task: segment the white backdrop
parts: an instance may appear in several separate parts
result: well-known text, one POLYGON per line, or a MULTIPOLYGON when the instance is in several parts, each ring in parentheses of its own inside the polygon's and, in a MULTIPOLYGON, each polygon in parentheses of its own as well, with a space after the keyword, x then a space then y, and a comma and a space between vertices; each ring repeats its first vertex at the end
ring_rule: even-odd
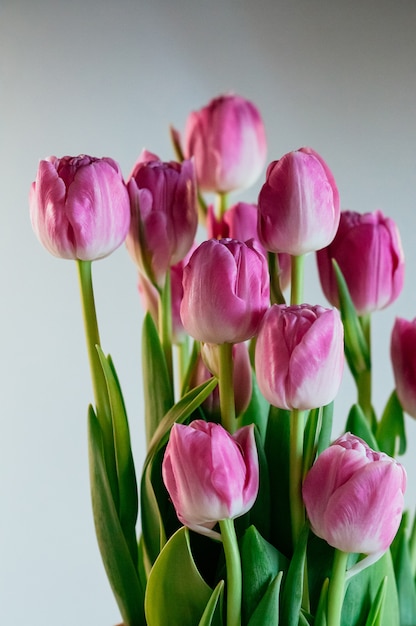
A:
MULTIPOLYGON (((51 257, 38 243, 30 228, 27 197, 40 157, 83 153, 116 158, 126 177, 143 146, 167 159, 173 157, 168 137, 168 124, 183 128, 187 114, 221 92, 232 90, 254 101, 262 111, 268 135, 270 161, 306 144, 314 148, 327 160, 338 182, 343 207, 364 212, 379 208, 398 221, 407 259, 405 290, 395 305, 373 316, 375 405, 379 412, 394 386, 387 351, 394 316, 416 317, 415 277, 416 141, 416 2, 412 0, 353 0, 347 3, 330 0, 209 0, 134 0, 0 0, 0 129, 1 282, 0 547, 0 623, 10 626, 112 626, 120 617, 104 573, 96 545, 90 508, 86 436, 86 407, 92 400, 74 264, 51 257)), ((143 462, 142 401, 140 383, 140 334, 142 313, 136 291, 136 271, 124 248, 95 265, 96 294, 104 349, 112 354, 120 376, 129 413, 137 467, 143 462)), ((410 448, 405 460, 409 476, 408 507, 414 508, 416 496, 415 480, 416 422, 406 416, 410 448)), ((353 385, 346 375, 336 410, 337 430, 346 417, 353 385)), ((314 257, 308 259, 307 298, 312 302, 323 302, 316 278, 314 257)), ((260 182, 244 196, 255 202, 260 182)))

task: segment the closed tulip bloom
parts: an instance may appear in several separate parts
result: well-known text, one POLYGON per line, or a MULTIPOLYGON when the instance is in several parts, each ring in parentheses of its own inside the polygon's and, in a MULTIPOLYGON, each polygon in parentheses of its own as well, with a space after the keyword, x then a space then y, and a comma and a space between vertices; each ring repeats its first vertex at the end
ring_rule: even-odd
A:
POLYGON ((398 317, 395 321, 391 337, 391 358, 393 369, 397 395, 404 410, 411 416, 416 418, 416 319, 409 321, 398 317))
POLYGON ((196 419, 189 425, 174 424, 165 453, 162 466, 163 479, 181 523, 199 533, 208 534, 218 521, 225 519, 233 519, 246 513, 253 505, 257 496, 259 481, 258 459, 254 435, 253 425, 240 428, 232 437, 221 425, 196 419))
POLYGON ((302 148, 284 155, 280 160, 271 163, 267 169, 266 180, 259 194, 258 203, 259 210, 258 227, 260 240, 265 248, 272 252, 285 252, 296 256, 318 250, 328 245, 334 237, 338 226, 340 214, 339 194, 334 178, 326 163, 319 154, 309 148, 302 148))
POLYGON ((341 382, 344 362, 343 339, 343 326, 337 309, 326 309, 318 305, 314 306, 303 304, 290 306, 282 305, 273 305, 264 316, 256 342, 255 365, 258 384, 261 392, 270 403, 279 408, 304 410, 319 407, 329 403, 335 398, 341 382))
POLYGON ((130 210, 127 190, 118 164, 110 158, 97 158, 85 155, 73 157, 67 156, 60 158, 52 156, 45 160, 40 161, 36 179, 30 189, 30 215, 33 229, 39 240, 50 253, 61 258, 86 261, 93 261, 107 256, 122 244, 126 237, 130 222, 130 210))
POLYGON ((380 210, 363 214, 351 211, 342 211, 337 233, 332 243, 326 248, 317 253, 317 260, 321 285, 327 299, 335 306, 339 306, 337 284, 332 264, 332 259, 336 260, 346 281, 353 302, 358 314, 363 315, 382 309, 392 303, 400 295, 404 281, 404 257, 399 232, 393 220, 385 217, 380 210))
POLYGON ((235 95, 225 95, 214 99, 199 111, 192 112, 188 118, 186 125, 184 143, 184 153, 186 158, 194 157, 198 185, 202 191, 227 192, 248 187, 254 183, 260 175, 265 164, 266 156, 266 143, 264 126, 259 111, 250 101, 235 95))
MULTIPOLYGON (((243 202, 239 202, 228 209, 220 219, 216 217, 212 205, 208 206, 207 221, 207 230, 209 238, 230 238, 245 241, 249 239, 254 239, 265 256, 267 257, 267 252, 262 245, 259 240, 257 228, 258 212, 257 206, 253 204, 243 202)), ((280 276, 280 284, 282 291, 286 289, 290 283, 291 269, 291 262, 289 254, 281 253, 278 257, 280 276)))
POLYGON ((339 550, 346 552, 369 554, 383 553, 388 549, 399 527, 404 504, 404 494, 406 487, 406 472, 401 465, 384 453, 374 451, 361 439, 347 432, 318 457, 305 479, 303 486, 303 498, 313 532, 339 550))
POLYGON ((174 162, 164 163, 151 153, 144 151, 135 166, 128 182, 128 188, 131 205, 131 223, 126 242, 129 253, 140 269, 156 285, 163 286, 168 268, 182 260, 192 246, 197 227, 196 190, 193 162, 185 161, 181 164, 174 162))
POLYGON ((241 342, 251 338, 255 335, 269 303, 269 278, 266 260, 254 241, 241 242, 230 239, 216 240, 212 239, 202 243, 192 255, 183 273, 183 285, 184 293, 180 310, 182 322, 186 332, 199 341, 216 344, 241 342))

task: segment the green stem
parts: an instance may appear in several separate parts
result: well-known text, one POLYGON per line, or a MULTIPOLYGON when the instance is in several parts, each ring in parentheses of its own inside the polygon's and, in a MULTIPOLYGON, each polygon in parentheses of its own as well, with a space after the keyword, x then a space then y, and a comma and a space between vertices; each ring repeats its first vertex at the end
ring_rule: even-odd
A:
POLYGON ((218 193, 217 196, 217 218, 221 220, 226 211, 228 207, 228 197, 227 193, 218 193))
POLYGON ((224 550, 225 556, 227 575, 227 617, 226 626, 241 626, 242 579, 241 561, 233 519, 224 519, 219 522, 224 550))
POLYGON ((331 626, 340 626, 342 608, 345 590, 345 574, 348 557, 348 553, 335 549, 332 571, 329 583, 328 594, 327 617, 327 623, 331 626))
POLYGON ((171 294, 171 289, 170 270, 169 268, 166 274, 165 283, 161 295, 159 311, 159 334, 162 347, 165 357, 168 372, 171 382, 172 388, 173 390, 173 369, 172 346, 172 317, 171 294))
MULTIPOLYGON (((372 376, 371 369, 365 369, 358 374, 357 377, 358 403, 362 409, 371 427, 373 426, 372 397, 372 376)), ((371 316, 368 314, 359 318, 363 331, 364 336, 367 344, 371 363, 371 316)))
POLYGON ((277 253, 268 252, 268 262, 270 281, 270 298, 271 304, 285 304, 285 299, 282 293, 280 285, 280 273, 277 253))
POLYGON ((236 428, 234 392, 233 375, 233 357, 232 359, 233 344, 226 343, 218 345, 219 363, 219 391, 221 418, 222 426, 232 434, 236 428))
POLYGON ((291 294, 290 305, 302 304, 303 300, 304 275, 304 255, 298 256, 291 256, 291 294))
POLYGON ((304 411, 292 408, 290 420, 290 482, 289 486, 291 518, 293 546, 295 546, 297 542, 305 520, 305 513, 302 495, 303 454, 304 424, 304 411))

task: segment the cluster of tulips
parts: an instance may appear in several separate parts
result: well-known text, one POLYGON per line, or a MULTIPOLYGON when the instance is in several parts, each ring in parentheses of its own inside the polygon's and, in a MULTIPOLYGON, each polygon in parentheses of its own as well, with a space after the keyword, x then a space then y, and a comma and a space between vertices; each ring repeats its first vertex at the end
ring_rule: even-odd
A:
POLYGON ((339 194, 333 175, 323 158, 309 147, 293 151, 270 163, 256 203, 230 203, 230 196, 254 184, 266 165, 266 139, 262 119, 255 105, 236 95, 217 97, 188 118, 183 138, 174 128, 170 129, 176 160, 167 162, 144 150, 126 181, 114 159, 83 156, 43 159, 30 192, 30 215, 35 234, 51 254, 77 262, 95 402, 89 409, 90 464, 93 511, 101 553, 125 626, 214 626, 297 625, 334 626, 416 624, 416 529, 408 530, 408 516, 403 514, 406 471, 394 458, 405 449, 404 411, 416 418, 416 322, 397 318, 391 335, 391 361, 396 386, 380 419, 372 409, 370 315, 395 301, 404 286, 404 259, 398 228, 380 211, 364 214, 340 210, 339 194), (131 449, 127 413, 113 361, 102 352, 92 285, 92 262, 107 256, 124 243, 138 270, 138 288, 146 313, 143 329, 143 384, 147 453, 139 491, 131 449), (331 444, 332 414, 346 359, 358 388, 344 433, 331 444), (315 252, 320 280, 329 307, 303 302, 304 260, 315 252), (208 237, 200 244, 196 240, 204 228, 208 237), (140 540, 136 528, 139 509, 141 517, 140 540))

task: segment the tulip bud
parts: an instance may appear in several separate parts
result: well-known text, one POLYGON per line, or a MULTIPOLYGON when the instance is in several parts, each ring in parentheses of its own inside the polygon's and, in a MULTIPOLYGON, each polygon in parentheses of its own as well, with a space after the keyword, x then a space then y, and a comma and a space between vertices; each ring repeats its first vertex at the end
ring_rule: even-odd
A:
POLYGON ((129 253, 140 269, 156 285, 163 286, 167 269, 183 259, 192 246, 197 227, 196 192, 193 164, 189 161, 185 161, 181 164, 174 162, 164 163, 151 153, 144 151, 135 166, 128 182, 128 188, 131 205, 131 223, 126 242, 129 253))
POLYGON ((338 190, 333 176, 327 165, 318 153, 309 148, 301 148, 300 150, 288 153, 279 160, 271 163, 267 170, 266 181, 260 192, 258 200, 259 213, 258 226, 260 240, 266 249, 272 252, 284 252, 294 255, 301 255, 327 246, 334 237, 338 226, 340 211, 338 190))
POLYGON ((326 309, 318 305, 314 306, 303 304, 293 306, 273 305, 264 316, 256 341, 255 365, 258 384, 261 392, 270 403, 280 408, 306 410, 326 405, 334 399, 339 389, 342 377, 344 359, 343 340, 343 326, 337 309, 326 309))
POLYGON ((259 111, 251 102, 239 96, 225 95, 214 99, 206 106, 196 112, 192 112, 188 118, 185 131, 185 142, 184 151, 186 158, 194 157, 198 185, 202 191, 226 192, 251 186, 260 175, 265 164, 266 154, 266 143, 264 127, 259 111))
POLYGON ((31 185, 30 198, 30 214, 33 229, 39 240, 50 253, 58 257, 75 260, 91 261, 106 257, 124 242, 130 224, 130 210, 127 190, 117 163, 109 158, 96 158, 84 155, 74 157, 66 156, 59 159, 53 156, 40 162, 35 183, 31 185))
POLYGON ((393 369, 397 395, 404 411, 406 411, 412 417, 416 418, 416 319, 412 321, 408 321, 402 318, 396 318, 391 337, 391 358, 393 369))
MULTIPOLYGON (((262 245, 259 240, 257 228, 258 214, 257 206, 249 203, 239 202, 228 209, 220 219, 217 219, 212 206, 208 206, 207 225, 208 238, 230 238, 245 242, 249 239, 255 239, 258 247, 267 258, 267 252, 262 245)), ((278 255, 280 287, 283 292, 288 286, 290 282, 291 270, 291 260, 288 254, 282 253, 278 255)))
POLYGON ((247 340, 256 334, 263 315, 269 305, 269 279, 266 260, 252 239, 244 243, 229 239, 216 240, 212 239, 202 243, 193 254, 184 270, 183 279, 184 293, 181 306, 181 317, 185 330, 197 340, 208 343, 235 343, 247 340))
POLYGON ((385 217, 381 211, 363 214, 350 211, 342 211, 337 233, 332 243, 326 248, 317 253, 318 270, 323 291, 328 300, 335 306, 339 306, 337 283, 331 260, 336 260, 345 279, 354 305, 359 315, 364 315, 383 308, 392 303, 399 295, 402 289, 404 280, 404 257, 399 232, 393 220, 385 217))
POLYGON ((240 429, 232 436, 220 425, 195 419, 189 426, 178 424, 173 425, 162 464, 162 472, 163 480, 174 505, 179 520, 186 526, 199 533, 208 534, 218 521, 225 519, 233 519, 246 513, 253 505, 257 496, 259 481, 259 468, 253 426, 247 426, 240 429))
POLYGON ((303 498, 313 532, 339 550, 352 553, 373 554, 385 552, 390 545, 399 527, 404 503, 404 494, 406 487, 406 472, 401 465, 384 453, 374 451, 361 439, 347 432, 318 457, 305 479, 303 486, 303 498))

